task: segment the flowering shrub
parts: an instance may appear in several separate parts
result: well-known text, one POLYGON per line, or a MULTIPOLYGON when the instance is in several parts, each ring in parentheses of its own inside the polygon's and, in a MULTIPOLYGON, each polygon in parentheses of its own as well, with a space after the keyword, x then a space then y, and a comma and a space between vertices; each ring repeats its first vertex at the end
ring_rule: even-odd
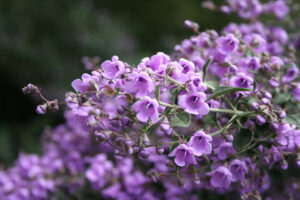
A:
MULTIPOLYGON (((274 13, 277 19, 283 19, 289 10, 285 2, 281 0, 273 1, 263 4, 256 0, 229 0, 228 4, 217 8, 226 13, 237 12, 241 18, 250 18, 254 23, 237 25, 233 23, 228 25, 220 35, 214 30, 199 32, 199 25, 188 20, 184 24, 197 34, 175 46, 175 52, 170 56, 161 52, 143 59, 137 66, 132 66, 115 56, 99 65, 84 59, 88 69, 93 69, 91 73, 86 73, 71 83, 75 92, 66 93, 65 101, 66 111, 66 123, 51 130, 46 130, 43 139, 44 154, 42 156, 21 154, 13 167, 0 173, 0 199, 65 199, 71 196, 77 199, 95 198, 114 199, 195 199, 201 198, 201 191, 212 191, 223 195, 230 194, 235 198, 249 199, 274 198, 278 199, 299 198, 297 191, 300 186, 297 177, 290 176, 281 181, 281 185, 287 189, 275 190, 270 175, 271 169, 276 169, 280 172, 294 166, 300 166, 299 150, 300 146, 300 119, 297 113, 300 99, 300 82, 297 82, 298 72, 294 54, 288 49, 294 49, 296 43, 289 39, 288 33, 282 27, 266 26, 254 19, 263 13, 274 13)), ((39 114, 57 110, 59 104, 57 100, 50 101, 43 97, 38 87, 28 83, 22 92, 39 94, 46 102, 36 107, 39 114)), ((205 2, 207 7, 217 9, 215 5, 205 2)))

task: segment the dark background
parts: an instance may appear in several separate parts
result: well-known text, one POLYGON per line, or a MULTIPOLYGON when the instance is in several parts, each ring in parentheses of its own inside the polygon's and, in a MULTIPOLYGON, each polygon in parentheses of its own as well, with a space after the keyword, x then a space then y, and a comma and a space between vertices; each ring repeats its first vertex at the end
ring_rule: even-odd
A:
POLYGON ((11 0, 7 1, 0 1, 0 82, 1 95, 0 102, 0 163, 7 165, 11 164, 21 150, 28 153, 41 152, 40 137, 45 126, 54 126, 63 122, 63 115, 62 111, 41 116, 35 113, 36 105, 42 101, 37 97, 22 95, 21 88, 29 82, 36 84, 43 89, 43 94, 50 99, 57 98, 63 100, 64 92, 72 89, 70 85, 71 81, 81 76, 84 70, 81 60, 81 56, 100 56, 101 60, 110 59, 113 55, 117 55, 123 60, 131 64, 138 63, 143 57, 152 55, 159 51, 172 53, 173 47, 192 34, 190 30, 186 30, 183 25, 184 19, 190 19, 199 23, 201 30, 210 29, 219 30, 231 21, 236 21, 235 17, 227 16, 217 12, 212 12, 202 8, 199 0, 184 1, 180 0, 165 1, 159 0, 146 1, 134 0, 127 1, 121 0, 41 0, 11 0))

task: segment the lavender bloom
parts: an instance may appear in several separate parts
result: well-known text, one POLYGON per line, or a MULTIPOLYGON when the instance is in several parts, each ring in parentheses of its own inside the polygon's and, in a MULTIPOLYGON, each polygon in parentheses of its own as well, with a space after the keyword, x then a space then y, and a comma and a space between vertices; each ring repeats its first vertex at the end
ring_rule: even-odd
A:
POLYGON ((293 130, 289 123, 283 123, 278 126, 277 133, 278 133, 277 142, 281 145, 286 146, 284 145, 288 145, 289 141, 289 137, 292 133, 293 130))
POLYGON ((275 14, 278 19, 282 19, 289 11, 289 7, 286 5, 285 1, 281 0, 276 0, 278 1, 271 1, 266 4, 265 3, 264 10, 265 8, 266 12, 270 12, 275 14))
POLYGON ((81 79, 77 79, 72 82, 72 86, 76 91, 84 93, 85 92, 91 91, 95 91, 97 88, 97 84, 99 81, 99 77, 95 76, 97 75, 92 75, 92 76, 88 74, 84 73, 81 77, 81 79))
POLYGON ((235 151, 232 146, 232 143, 230 142, 224 142, 219 145, 221 146, 218 146, 215 150, 216 154, 217 152, 218 159, 223 160, 225 160, 226 159, 228 154, 231 155, 229 154, 234 154, 235 152, 235 151))
POLYGON ((127 80, 125 84, 125 88, 129 93, 136 94, 134 95, 138 98, 146 96, 149 93, 153 92, 155 89, 154 85, 152 80, 147 73, 143 72, 138 72, 140 73, 134 72, 130 75, 129 80, 127 80))
POLYGON ((118 56, 113 56, 112 59, 112 61, 108 60, 104 61, 101 65, 102 70, 103 68, 104 73, 102 73, 103 76, 108 79, 112 79, 116 77, 118 77, 123 73, 125 72, 125 64, 119 60, 118 56))
POLYGON ((243 180, 245 175, 246 174, 248 173, 248 169, 244 161, 243 161, 236 159, 232 161, 231 162, 229 166, 229 168, 232 174, 232 181, 234 181, 243 180))
POLYGON ((103 188, 106 183, 106 180, 103 178, 106 176, 110 173, 111 173, 111 169, 113 168, 113 164, 109 161, 107 160, 106 155, 102 154, 100 154, 96 156, 91 160, 90 159, 91 165, 87 171, 86 169, 85 175, 88 180, 92 183, 93 188, 98 189, 99 189, 103 188))
POLYGON ((154 123, 158 121, 158 114, 159 116, 158 109, 158 105, 159 107, 157 100, 151 98, 147 96, 143 98, 144 99, 133 104, 132 107, 133 111, 137 112, 137 119, 142 122, 146 123, 149 119, 150 118, 153 123, 154 121, 154 123))
POLYGON ((250 47, 252 47, 255 52, 260 53, 264 51, 265 51, 266 47, 266 41, 261 35, 254 33, 252 34, 246 35, 244 38, 245 42, 247 42, 250 47))
POLYGON ((183 58, 181 58, 180 60, 179 58, 179 63, 182 67, 183 68, 182 73, 186 73, 185 74, 189 72, 193 72, 195 69, 194 63, 183 58))
MULTIPOLYGON (((233 87, 247 88, 251 89, 253 88, 252 83, 253 85, 253 79, 249 76, 245 75, 247 74, 241 73, 237 73, 239 74, 235 74, 237 75, 232 77, 231 78, 229 81, 229 85, 233 87)), ((246 94, 246 93, 250 93, 248 92, 240 92, 246 94)))
POLYGON ((228 34, 225 36, 221 36, 223 37, 218 38, 216 42, 218 46, 218 50, 221 54, 226 55, 228 55, 236 51, 239 45, 239 40, 232 34, 228 34))
POLYGON ((207 173, 208 176, 211 176, 210 182, 213 187, 218 188, 228 188, 230 185, 232 181, 232 174, 229 169, 223 166, 219 166, 219 167, 211 172, 207 173))
POLYGON ((260 59, 256 57, 253 57, 249 58, 249 59, 247 63, 247 67, 252 70, 255 71, 259 69, 260 65, 260 59))
POLYGON ((212 150, 212 148, 211 144, 212 138, 211 136, 206 134, 202 131, 197 131, 190 139, 188 143, 188 146, 192 147, 194 152, 194 155, 199 156, 203 155, 204 154, 210 154, 212 150))
POLYGON ((170 61, 170 57, 167 55, 161 52, 158 52, 158 53, 152 56, 149 60, 145 62, 146 66, 151 68, 153 71, 157 71, 160 67, 161 65, 165 65, 166 64, 170 61))
POLYGON ((297 101, 300 101, 300 83, 297 83, 297 86, 292 89, 292 93, 294 97, 297 101))
POLYGON ((180 144, 168 155, 171 157, 175 157, 174 161, 178 166, 183 167, 187 164, 196 164, 196 161, 194 157, 194 152, 192 147, 189 147, 185 144, 180 144))
POLYGON ((299 72, 298 68, 295 66, 292 67, 287 69, 286 73, 285 74, 282 78, 282 80, 285 84, 286 83, 293 81, 297 76, 299 72))
POLYGON ((181 95, 178 96, 178 105, 183 108, 184 108, 186 112, 197 115, 205 115, 209 113, 209 107, 207 103, 205 102, 206 96, 204 93, 200 92, 191 92, 181 95))
POLYGON ((229 2, 228 0, 231 9, 234 11, 238 12, 238 15, 242 18, 246 19, 248 18, 252 18, 258 16, 262 11, 262 6, 258 0, 230 0, 229 2))

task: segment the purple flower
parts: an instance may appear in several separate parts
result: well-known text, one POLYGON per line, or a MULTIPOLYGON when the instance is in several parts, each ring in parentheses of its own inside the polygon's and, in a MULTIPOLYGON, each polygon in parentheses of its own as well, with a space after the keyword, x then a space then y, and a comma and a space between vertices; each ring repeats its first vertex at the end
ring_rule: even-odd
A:
POLYGON ((130 76, 128 80, 126 80, 125 86, 127 91, 130 93, 135 94, 136 97, 138 98, 146 96, 149 93, 153 92, 155 89, 154 85, 152 80, 147 73, 143 72, 138 72, 140 73, 134 72, 130 75, 130 76))
POLYGON ((215 149, 215 153, 216 152, 219 159, 221 160, 225 160, 227 158, 227 154, 234 154, 235 152, 235 151, 232 146, 232 143, 230 142, 224 142, 219 145, 221 146, 219 146, 215 149))
POLYGON ((293 81, 297 76, 299 72, 298 68, 295 66, 292 67, 287 69, 286 73, 285 74, 282 78, 282 80, 285 84, 286 83, 293 81))
POLYGON ((161 65, 167 64, 170 60, 170 57, 167 55, 161 52, 156 53, 158 54, 153 55, 150 59, 148 57, 148 59, 145 63, 146 66, 151 68, 153 71, 157 71, 161 65))
POLYGON ((267 12, 271 12, 275 14, 278 19, 282 19, 289 11, 289 7, 286 5, 285 1, 281 0, 276 0, 278 1, 272 1, 268 2, 265 6, 265 9, 267 12))
POLYGON ((261 126, 266 123, 266 119, 261 115, 257 115, 256 118, 256 123, 261 126))
POLYGON ((259 69, 260 65, 260 59, 257 57, 253 57, 249 58, 249 59, 247 63, 247 67, 252 70, 254 71, 258 69, 259 69))
POLYGON ((285 146, 288 145, 289 141, 289 137, 292 133, 293 132, 293 128, 288 123, 284 123, 279 125, 277 131, 278 135, 277 138, 277 142, 281 145, 285 146))
POLYGON ((206 134, 202 131, 197 131, 190 139, 188 143, 188 146, 192 147, 195 155, 198 156, 200 156, 204 154, 210 154, 212 150, 212 148, 211 144, 212 138, 211 136, 206 134))
POLYGON ((158 121, 158 114, 159 116, 158 109, 159 105, 157 101, 157 100, 151 98, 147 96, 142 100, 137 102, 132 105, 132 110, 136 112, 137 112, 137 119, 142 122, 146 123, 149 119, 150 118, 153 123, 154 121, 154 123, 158 121))
POLYGON ((298 83, 296 87, 292 89, 292 93, 294 97, 297 101, 300 101, 300 83, 298 83))
POLYGON ((230 0, 229 3, 230 6, 232 10, 236 11, 240 17, 245 19, 250 18, 252 18, 258 16, 262 11, 262 6, 258 0, 230 0))
POLYGON ((232 180, 232 174, 229 169, 223 166, 219 166, 219 167, 211 172, 207 173, 208 176, 211 176, 210 182, 213 187, 218 188, 227 188, 229 187, 232 180))
POLYGON ((81 79, 77 79, 72 82, 72 86, 76 91, 84 93, 85 92, 91 91, 95 91, 96 90, 98 86, 97 84, 99 81, 99 77, 98 77, 95 75, 90 75, 86 73, 84 73, 81 77, 81 79))
POLYGON ((112 61, 108 60, 104 61, 101 65, 102 70, 103 68, 104 73, 102 73, 103 76, 108 79, 112 79, 116 77, 118 77, 123 73, 125 72, 125 64, 119 60, 118 56, 113 56, 112 59, 112 61))
POLYGON ((174 162, 179 166, 182 167, 186 165, 187 164, 196 164, 196 159, 195 161, 193 149, 192 147, 189 147, 185 144, 179 144, 169 155, 170 157, 174 157, 175 156, 174 162))
POLYGON ((184 108, 186 112, 197 115, 205 115, 209 113, 209 107, 207 103, 205 102, 206 96, 204 93, 200 92, 191 92, 181 95, 179 95, 178 100, 178 105, 183 108, 184 108))
POLYGON ((251 89, 253 88, 252 83, 253 83, 253 79, 251 77, 246 75, 247 74, 241 73, 239 73, 235 76, 231 77, 231 79, 229 81, 229 85, 233 87, 247 88, 251 89))
POLYGON ((244 39, 249 46, 253 48, 255 52, 260 53, 264 51, 265 51, 266 47, 266 41, 261 35, 254 33, 250 34, 249 34, 244 37, 244 39))
POLYGON ((93 188, 98 189, 99 189, 103 188, 106 183, 105 176, 105 175, 109 175, 107 174, 112 172, 109 171, 112 170, 113 166, 112 162, 107 160, 107 159, 105 154, 98 154, 100 155, 96 155, 91 161, 91 166, 86 170, 85 175, 88 180, 92 184, 93 188))
POLYGON ((183 58, 180 58, 179 61, 179 63, 182 67, 183 68, 182 73, 187 74, 187 73, 195 70, 195 68, 194 63, 183 58))
POLYGON ((228 34, 225 36, 221 36, 223 37, 218 38, 216 42, 218 46, 218 50, 221 54, 226 55, 228 55, 236 51, 239 45, 239 40, 232 34, 228 34))
POLYGON ((229 166, 229 168, 232 174, 232 181, 243 180, 246 173, 248 173, 248 169, 244 161, 243 161, 236 159, 232 161, 231 162, 229 166))

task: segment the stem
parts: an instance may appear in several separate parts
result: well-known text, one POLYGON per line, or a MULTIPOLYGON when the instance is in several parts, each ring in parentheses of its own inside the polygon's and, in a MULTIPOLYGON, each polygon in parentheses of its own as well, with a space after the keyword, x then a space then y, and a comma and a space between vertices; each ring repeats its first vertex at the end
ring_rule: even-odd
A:
MULTIPOLYGON (((225 98, 223 98, 228 105, 235 111, 237 111, 236 107, 230 102, 226 96, 223 97, 225 98)), ((240 121, 238 120, 240 119, 236 119, 236 121, 239 127, 242 128, 243 127, 240 121)))
POLYGON ((233 122, 237 117, 236 113, 235 115, 232 116, 230 120, 229 120, 225 126, 217 131, 214 132, 209 135, 212 136, 212 137, 221 133, 225 131, 231 126, 233 122))
POLYGON ((246 113, 242 111, 228 109, 216 108, 210 108, 209 110, 212 112, 216 112, 225 113, 234 114, 241 115, 246 113))
POLYGON ((214 132, 209 135, 212 137, 221 133, 229 128, 232 124, 233 123, 230 123, 228 124, 222 128, 217 131, 214 132))
POLYGON ((158 103, 163 106, 177 109, 178 109, 182 108, 176 105, 169 104, 164 102, 161 102, 159 99, 158 103))

